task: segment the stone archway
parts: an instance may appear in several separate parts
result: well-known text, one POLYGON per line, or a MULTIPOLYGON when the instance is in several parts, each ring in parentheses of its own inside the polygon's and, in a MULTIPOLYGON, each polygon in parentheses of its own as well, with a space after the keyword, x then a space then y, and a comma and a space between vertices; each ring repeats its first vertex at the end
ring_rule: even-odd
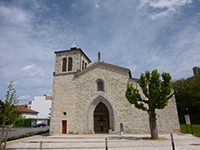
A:
POLYGON ((102 103, 107 108, 108 112, 109 119, 108 126, 108 130, 116 131, 115 120, 115 112, 112 105, 111 105, 110 101, 103 97, 103 96, 100 95, 90 101, 87 105, 86 110, 87 120, 87 124, 86 122, 87 127, 85 128, 87 128, 86 133, 95 133, 94 130, 94 114, 95 108, 96 108, 98 104, 102 103))

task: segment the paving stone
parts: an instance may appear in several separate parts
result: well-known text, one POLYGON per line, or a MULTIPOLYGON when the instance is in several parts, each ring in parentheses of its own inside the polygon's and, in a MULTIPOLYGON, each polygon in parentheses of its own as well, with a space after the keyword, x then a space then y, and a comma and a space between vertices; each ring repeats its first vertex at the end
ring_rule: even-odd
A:
MULTIPOLYGON (((137 134, 139 135, 134 134, 124 135, 123 136, 119 135, 110 135, 106 134, 100 135, 94 134, 92 135, 72 135, 50 136, 43 136, 39 135, 27 138, 17 140, 8 142, 7 145, 7 149, 12 150, 20 150, 18 149, 24 150, 39 149, 40 147, 40 141, 42 141, 42 150, 47 150, 51 149, 56 150, 61 150, 61 149, 65 150, 69 149, 76 150, 84 150, 88 149, 92 150, 105 150, 105 138, 107 138, 108 150, 167 150, 172 149, 171 139, 170 134, 162 134, 158 136, 161 137, 166 140, 144 140, 144 138, 150 137, 150 135, 142 134, 137 134)), ((176 150, 199 150, 200 148, 200 138, 194 136, 189 134, 173 134, 174 141, 176 150)))

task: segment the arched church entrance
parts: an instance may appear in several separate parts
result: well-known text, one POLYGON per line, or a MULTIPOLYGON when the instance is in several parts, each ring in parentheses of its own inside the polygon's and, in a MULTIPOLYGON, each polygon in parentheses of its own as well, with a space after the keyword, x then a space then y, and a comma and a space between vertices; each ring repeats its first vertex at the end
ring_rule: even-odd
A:
POLYGON ((102 133, 101 131, 103 130, 103 134, 104 133, 108 133, 109 130, 114 131, 116 131, 115 120, 115 116, 116 114, 110 101, 102 96, 100 95, 90 100, 87 105, 86 108, 87 123, 86 124, 87 126, 86 133, 102 133), (103 128, 102 130, 101 126, 102 124, 103 128))
POLYGON ((94 111, 94 132, 97 133, 108 133, 109 129, 109 113, 108 109, 105 104, 104 105, 101 101, 96 107, 94 111))

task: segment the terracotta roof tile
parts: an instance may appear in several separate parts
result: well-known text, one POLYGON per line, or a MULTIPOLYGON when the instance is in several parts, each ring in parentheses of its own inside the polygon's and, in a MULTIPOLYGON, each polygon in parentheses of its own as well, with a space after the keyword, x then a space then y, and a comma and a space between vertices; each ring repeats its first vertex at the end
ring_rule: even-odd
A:
POLYGON ((45 100, 52 100, 52 96, 47 96, 46 95, 45 100))
POLYGON ((35 113, 40 113, 31 109, 29 109, 25 107, 24 107, 19 106, 15 108, 17 112, 18 111, 24 112, 35 113))

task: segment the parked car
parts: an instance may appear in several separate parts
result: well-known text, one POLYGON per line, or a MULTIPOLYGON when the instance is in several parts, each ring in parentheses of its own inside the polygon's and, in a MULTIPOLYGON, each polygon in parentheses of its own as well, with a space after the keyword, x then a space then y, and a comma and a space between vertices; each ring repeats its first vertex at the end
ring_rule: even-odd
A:
POLYGON ((32 127, 45 127, 47 125, 43 123, 39 124, 38 124, 32 127))

